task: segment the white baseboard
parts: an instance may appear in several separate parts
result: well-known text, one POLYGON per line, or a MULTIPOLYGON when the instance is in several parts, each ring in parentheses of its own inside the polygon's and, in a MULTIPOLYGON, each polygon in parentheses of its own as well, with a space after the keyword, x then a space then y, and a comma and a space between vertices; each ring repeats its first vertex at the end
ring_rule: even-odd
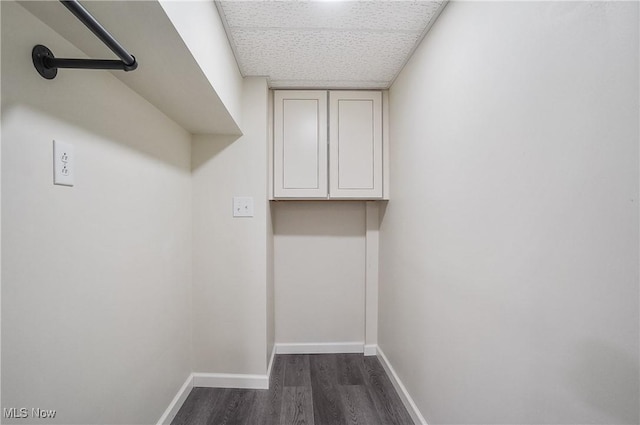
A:
POLYGON ((377 345, 373 344, 371 345, 364 345, 364 355, 367 356, 376 356, 377 354, 377 345))
POLYGON ((170 425, 185 401, 193 387, 193 374, 190 374, 189 376, 167 408, 159 420, 158 419, 157 425, 170 425))
POLYGON ((313 354, 336 353, 363 353, 368 356, 377 355, 388 376, 415 424, 422 425, 428 425, 418 408, 382 350, 376 345, 364 345, 360 343, 293 343, 291 344, 275 344, 270 357, 267 374, 263 375, 235 374, 207 373, 192 373, 187 379, 158 421, 156 425, 170 425, 192 389, 196 387, 220 388, 269 389, 269 379, 276 354, 313 354))
POLYGON ((271 354, 266 374, 237 374, 215 373, 193 373, 193 387, 219 388, 255 389, 269 389, 269 380, 276 352, 276 346, 274 345, 271 354))
POLYGON ((269 379, 268 375, 248 374, 206 373, 193 373, 193 383, 194 387, 219 388, 255 389, 268 389, 269 379))
POLYGON ((422 425, 428 425, 418 408, 398 376, 380 347, 377 347, 377 354, 380 361, 402 401, 405 407, 411 416, 415 424, 422 425))
POLYGON ((170 425, 188 396, 193 387, 224 388, 261 389, 268 389, 269 385, 269 380, 276 352, 275 344, 271 353, 266 375, 226 374, 204 373, 191 373, 172 401, 157 423, 157 425, 170 425))
POLYGON ((339 343, 276 343, 276 354, 316 354, 339 353, 364 353, 364 344, 361 342, 343 342, 339 343))

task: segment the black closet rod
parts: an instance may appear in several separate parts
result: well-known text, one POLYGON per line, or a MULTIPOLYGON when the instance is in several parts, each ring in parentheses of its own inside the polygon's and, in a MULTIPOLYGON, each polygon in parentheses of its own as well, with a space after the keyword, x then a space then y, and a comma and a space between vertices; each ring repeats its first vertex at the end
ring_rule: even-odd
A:
POLYGON ((60 0, 61 3, 88 28, 108 47, 120 58, 120 60, 70 59, 56 58, 48 48, 42 45, 36 45, 32 51, 32 57, 34 65, 43 78, 52 79, 56 77, 58 68, 93 69, 102 69, 132 71, 136 69, 138 65, 134 56, 127 52, 109 32, 76 0, 60 0))
POLYGON ((70 11, 106 45, 128 66, 135 64, 135 58, 124 49, 118 42, 77 0, 60 0, 61 3, 70 11))

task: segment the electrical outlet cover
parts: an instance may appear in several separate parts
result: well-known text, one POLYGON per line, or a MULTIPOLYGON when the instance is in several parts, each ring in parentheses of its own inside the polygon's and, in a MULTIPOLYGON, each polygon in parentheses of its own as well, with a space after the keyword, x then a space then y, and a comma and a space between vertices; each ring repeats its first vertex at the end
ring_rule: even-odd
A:
POLYGON ((54 170, 54 185, 74 186, 74 159, 73 144, 62 142, 54 140, 53 143, 53 156, 54 162, 53 166, 54 170))

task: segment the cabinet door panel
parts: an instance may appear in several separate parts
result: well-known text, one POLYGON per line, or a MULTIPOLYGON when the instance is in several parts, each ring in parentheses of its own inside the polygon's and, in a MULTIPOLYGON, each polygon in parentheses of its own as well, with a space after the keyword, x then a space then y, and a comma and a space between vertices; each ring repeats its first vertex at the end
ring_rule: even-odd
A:
POLYGON ((337 91, 330 93, 330 198, 382 198, 382 125, 381 92, 343 92, 337 91))
POLYGON ((274 194, 276 198, 325 198, 327 194, 327 183, 326 92, 310 91, 275 91, 274 97, 274 194))
POLYGON ((339 100, 338 113, 338 141, 337 146, 338 166, 338 189, 374 189, 374 147, 372 143, 373 137, 372 119, 373 112, 373 101, 347 100, 339 100))
POLYGON ((288 189, 295 189, 318 188, 319 182, 319 156, 318 125, 318 100, 286 99, 283 103, 283 117, 287 117, 283 121, 283 188, 288 189))

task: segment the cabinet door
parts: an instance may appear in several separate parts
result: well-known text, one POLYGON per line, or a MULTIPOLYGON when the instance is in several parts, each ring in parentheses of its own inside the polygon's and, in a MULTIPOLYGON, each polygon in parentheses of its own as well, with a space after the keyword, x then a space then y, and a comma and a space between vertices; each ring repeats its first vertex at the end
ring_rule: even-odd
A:
POLYGON ((330 137, 329 141, 330 157, 330 198, 365 198, 369 199, 382 198, 382 96, 381 92, 357 91, 331 91, 330 96, 330 137))
POLYGON ((326 91, 274 91, 274 198, 327 198, 327 95, 326 91))

